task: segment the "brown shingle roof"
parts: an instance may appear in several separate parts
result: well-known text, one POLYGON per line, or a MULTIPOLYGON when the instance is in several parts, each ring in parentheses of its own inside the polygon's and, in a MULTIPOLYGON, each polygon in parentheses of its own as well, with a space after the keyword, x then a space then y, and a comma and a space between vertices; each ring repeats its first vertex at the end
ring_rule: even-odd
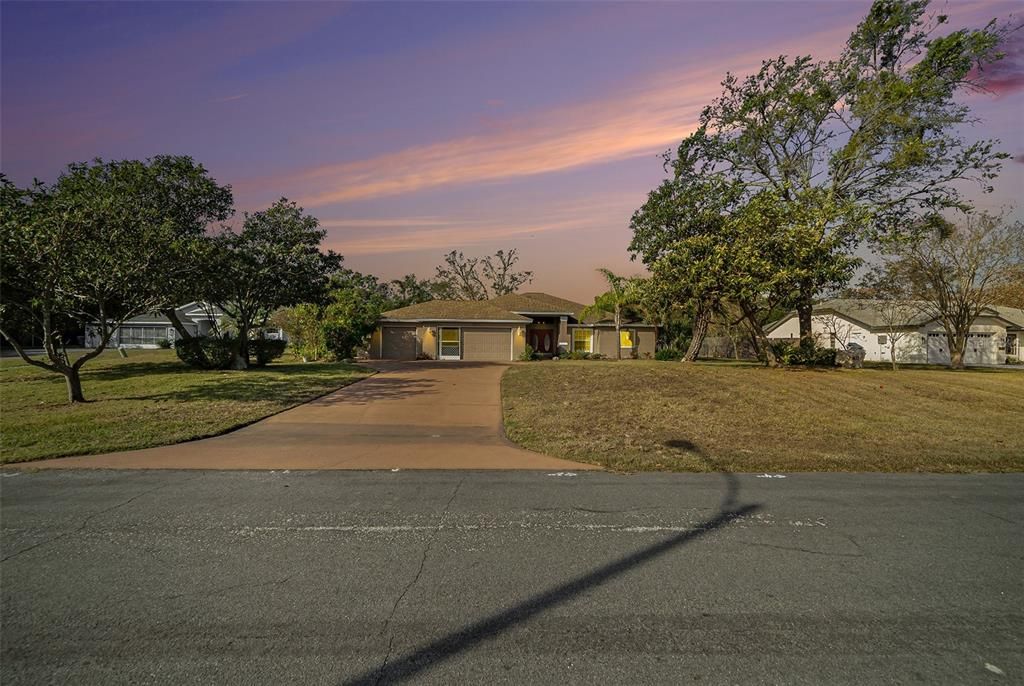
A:
POLYGON ((581 304, 559 298, 542 293, 512 293, 492 298, 489 302, 513 312, 545 313, 556 314, 575 314, 584 307, 581 304))
MULTIPOLYGON (((531 318, 516 313, 545 314, 567 314, 586 324, 612 324, 612 313, 588 316, 585 320, 580 316, 585 306, 579 303, 540 292, 511 293, 484 301, 450 300, 433 300, 382 313, 383 319, 414 321, 477 321, 530 322, 531 318)), ((647 325, 640 320, 623 323, 647 325)))
POLYGON ((527 317, 523 317, 487 301, 449 300, 433 300, 381 313, 383 319, 418 321, 438 321, 447 320, 519 322, 527 322, 532 321, 527 317))

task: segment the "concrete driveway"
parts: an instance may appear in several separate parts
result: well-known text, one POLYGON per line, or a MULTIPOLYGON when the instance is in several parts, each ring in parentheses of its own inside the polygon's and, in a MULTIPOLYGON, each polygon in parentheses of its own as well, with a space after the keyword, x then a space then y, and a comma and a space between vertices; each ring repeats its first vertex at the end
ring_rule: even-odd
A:
POLYGON ((222 436, 168 446, 126 452, 64 458, 26 463, 25 468, 287 469, 502 469, 583 470, 597 467, 553 458, 519 448, 503 437, 499 381, 507 365, 487 363, 408 362, 375 364, 380 373, 323 397, 222 436))

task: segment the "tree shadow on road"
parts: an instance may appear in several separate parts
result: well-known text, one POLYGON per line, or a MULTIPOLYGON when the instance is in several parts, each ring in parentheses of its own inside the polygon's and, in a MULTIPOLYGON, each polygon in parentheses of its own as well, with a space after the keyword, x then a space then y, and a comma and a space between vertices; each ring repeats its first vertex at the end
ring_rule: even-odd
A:
POLYGON ((716 513, 687 531, 677 534, 617 559, 531 597, 508 608, 465 626, 393 659, 386 658, 381 666, 344 681, 346 685, 397 683, 408 680, 457 655, 467 652, 542 613, 564 604, 586 592, 701 538, 741 517, 747 516, 761 509, 761 504, 743 504, 739 502, 739 482, 735 475, 719 468, 697 445, 686 439, 665 441, 665 446, 698 455, 725 479, 725 492, 716 513))

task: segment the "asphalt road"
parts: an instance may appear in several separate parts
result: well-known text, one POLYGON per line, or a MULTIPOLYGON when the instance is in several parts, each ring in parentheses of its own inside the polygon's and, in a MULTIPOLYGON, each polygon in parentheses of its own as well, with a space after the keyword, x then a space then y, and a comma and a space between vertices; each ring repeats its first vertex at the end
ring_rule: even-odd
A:
POLYGON ((950 684, 1024 682, 1024 475, 792 475, 786 476, 552 474, 526 472, 4 472, 2 500, 2 674, 3 684, 230 683, 234 684, 457 683, 601 684, 663 683, 950 684))

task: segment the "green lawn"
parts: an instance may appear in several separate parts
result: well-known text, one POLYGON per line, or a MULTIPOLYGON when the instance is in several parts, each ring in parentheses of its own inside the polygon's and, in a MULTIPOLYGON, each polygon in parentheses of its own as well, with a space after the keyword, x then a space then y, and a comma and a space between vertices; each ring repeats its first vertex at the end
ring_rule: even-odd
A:
POLYGON ((20 360, 4 359, 0 367, 0 462, 19 462, 41 458, 105 452, 156 446, 219 434, 312 399, 353 382, 373 372, 369 368, 339 363, 294 363, 281 360, 262 369, 243 371, 206 371, 189 369, 179 362, 172 350, 131 350, 126 360, 111 352, 84 365, 82 377, 84 394, 89 402, 75 406, 67 405, 65 385, 62 376, 24 364, 20 360))
POLYGON ((871 369, 855 370, 768 369, 752 365, 633 361, 621 362, 563 361, 515 365, 502 379, 506 435, 524 447, 547 454, 624 471, 913 471, 964 472, 1024 470, 1024 372, 1000 370, 871 369))

